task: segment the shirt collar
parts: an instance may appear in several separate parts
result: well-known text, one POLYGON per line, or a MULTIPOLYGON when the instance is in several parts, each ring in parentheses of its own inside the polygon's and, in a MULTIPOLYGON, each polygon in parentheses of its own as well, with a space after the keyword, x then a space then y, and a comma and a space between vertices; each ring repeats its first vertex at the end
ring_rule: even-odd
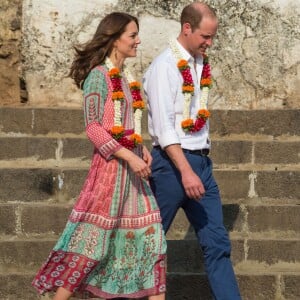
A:
MULTIPOLYGON (((179 49, 182 55, 182 59, 186 60, 192 63, 194 63, 194 59, 195 60, 193 56, 191 56, 189 52, 179 43, 177 39, 176 38, 176 42, 179 49)), ((196 62, 197 64, 201 64, 203 63, 203 59, 202 56, 197 56, 196 58, 196 62)))

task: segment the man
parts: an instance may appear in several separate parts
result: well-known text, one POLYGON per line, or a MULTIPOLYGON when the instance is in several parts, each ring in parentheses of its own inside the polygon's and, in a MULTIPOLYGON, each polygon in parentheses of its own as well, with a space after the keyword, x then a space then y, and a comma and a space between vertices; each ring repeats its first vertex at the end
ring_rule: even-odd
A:
POLYGON ((208 118, 210 114, 207 109, 208 90, 211 84, 210 67, 205 53, 207 48, 211 46, 218 27, 218 21, 214 10, 204 3, 194 2, 184 8, 181 15, 181 31, 177 39, 171 42, 169 47, 154 60, 144 76, 144 89, 148 100, 149 122, 149 133, 152 139, 153 148, 152 153, 153 158, 151 184, 160 208, 164 230, 167 232, 179 208, 183 208, 189 221, 194 228, 204 254, 205 266, 213 294, 215 299, 232 300, 241 299, 238 287, 230 258, 231 249, 228 234, 223 224, 222 207, 218 187, 212 174, 212 163, 208 155, 210 147, 208 118))

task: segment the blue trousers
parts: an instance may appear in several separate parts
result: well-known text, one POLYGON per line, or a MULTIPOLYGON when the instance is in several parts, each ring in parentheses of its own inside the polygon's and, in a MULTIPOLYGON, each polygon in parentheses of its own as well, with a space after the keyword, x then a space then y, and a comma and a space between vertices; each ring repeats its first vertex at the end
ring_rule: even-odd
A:
POLYGON ((194 229, 198 240, 203 252, 206 271, 213 295, 216 300, 240 300, 241 298, 230 258, 231 246, 227 231, 224 226, 221 200, 218 187, 212 173, 212 163, 209 157, 186 153, 185 155, 196 174, 200 177, 205 189, 205 196, 198 202, 187 197, 181 182, 181 175, 163 150, 157 148, 153 148, 152 153, 153 158, 152 169, 152 175, 150 179, 150 183, 157 200, 161 212, 162 224, 166 234, 177 212, 180 207, 184 210, 187 217, 194 229))

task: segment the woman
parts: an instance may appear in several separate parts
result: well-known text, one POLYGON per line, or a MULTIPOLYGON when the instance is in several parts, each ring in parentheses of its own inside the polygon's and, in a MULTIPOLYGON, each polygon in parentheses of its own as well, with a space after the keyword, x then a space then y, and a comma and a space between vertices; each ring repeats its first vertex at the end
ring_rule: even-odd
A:
POLYGON ((114 12, 106 16, 100 23, 92 40, 76 50, 77 54, 71 68, 70 75, 78 86, 83 88, 84 96, 84 113, 87 136, 95 146, 90 170, 80 195, 74 206, 65 229, 46 262, 35 277, 32 284, 41 294, 50 291, 56 291, 53 300, 65 300, 77 294, 83 297, 101 297, 107 299, 119 297, 139 298, 147 296, 149 300, 165 300, 165 271, 166 245, 158 208, 147 179, 150 174, 151 155, 141 143, 141 111, 144 106, 140 93, 140 87, 124 64, 126 58, 136 56, 137 47, 140 42, 138 34, 139 27, 138 20, 134 17, 125 13, 114 12))

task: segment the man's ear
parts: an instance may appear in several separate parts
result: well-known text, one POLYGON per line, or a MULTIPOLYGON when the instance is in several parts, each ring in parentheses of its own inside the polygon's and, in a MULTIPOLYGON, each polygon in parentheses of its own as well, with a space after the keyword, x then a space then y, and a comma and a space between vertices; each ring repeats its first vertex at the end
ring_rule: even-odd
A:
POLYGON ((184 23, 182 29, 183 29, 183 33, 186 35, 188 35, 192 33, 192 29, 190 23, 184 23))

